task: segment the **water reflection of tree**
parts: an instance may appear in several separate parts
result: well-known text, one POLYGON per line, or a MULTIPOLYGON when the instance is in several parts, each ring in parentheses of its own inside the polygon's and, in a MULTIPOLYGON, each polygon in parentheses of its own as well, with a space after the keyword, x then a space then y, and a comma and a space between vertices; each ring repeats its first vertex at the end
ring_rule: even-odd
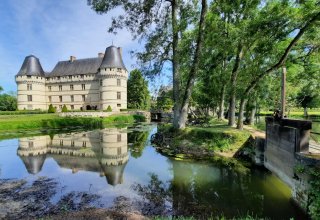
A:
POLYGON ((172 161, 174 177, 171 184, 173 201, 173 211, 175 215, 192 216, 197 216, 197 218, 208 218, 208 217, 222 214, 228 217, 232 217, 241 215, 245 215, 254 211, 257 212, 256 208, 262 205, 262 196, 251 191, 248 186, 250 185, 251 179, 250 174, 235 172, 235 170, 225 166, 213 166, 209 164, 195 165, 177 161, 172 161))
POLYGON ((147 140, 149 133, 148 131, 135 131, 128 133, 128 143, 132 143, 132 146, 130 146, 130 150, 131 154, 132 157, 137 158, 141 157, 144 149, 146 145, 147 140))
POLYGON ((135 190, 142 198, 142 203, 141 201, 138 205, 136 204, 135 206, 139 206, 141 210, 141 211, 144 215, 153 216, 158 215, 163 216, 167 216, 169 213, 171 209, 170 204, 172 203, 172 199, 171 190, 167 184, 160 180, 159 179, 157 175, 151 172, 150 176, 150 180, 148 184, 146 185, 136 184, 132 185, 133 190, 135 190))
POLYGON ((225 166, 215 166, 208 164, 195 164, 178 161, 172 161, 173 180, 168 184, 163 183, 156 174, 151 174, 148 185, 135 184, 133 188, 143 199, 144 206, 148 208, 142 209, 142 213, 146 215, 166 215, 170 213, 174 216, 192 216, 198 219, 206 219, 213 216, 219 216, 223 215, 227 217, 235 217, 244 216, 248 213, 253 213, 258 216, 263 214, 264 197, 258 192, 252 190, 253 181, 251 175, 247 173, 237 172, 229 167, 225 166))

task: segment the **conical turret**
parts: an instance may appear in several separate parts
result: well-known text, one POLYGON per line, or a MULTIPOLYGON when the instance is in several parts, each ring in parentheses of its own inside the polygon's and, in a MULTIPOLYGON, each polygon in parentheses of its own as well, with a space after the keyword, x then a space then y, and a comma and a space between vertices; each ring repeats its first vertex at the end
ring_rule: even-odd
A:
POLYGON ((103 60, 101 64, 100 69, 107 68, 119 68, 127 70, 123 62, 122 58, 122 54, 121 49, 120 47, 111 46, 107 48, 106 49, 105 54, 103 60))
POLYGON ((25 58, 23 63, 21 67, 19 73, 18 71, 17 76, 25 76, 23 75, 32 76, 37 76, 44 77, 45 75, 41 65, 39 59, 33 55, 30 55, 25 58))

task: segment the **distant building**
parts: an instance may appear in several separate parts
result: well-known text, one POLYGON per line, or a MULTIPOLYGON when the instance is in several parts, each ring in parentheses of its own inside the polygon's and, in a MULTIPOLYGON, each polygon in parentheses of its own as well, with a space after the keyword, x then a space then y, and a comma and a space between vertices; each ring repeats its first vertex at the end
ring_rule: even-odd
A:
POLYGON ((18 110, 32 110, 36 109, 47 110, 50 104, 58 109, 62 109, 65 104, 69 110, 92 110, 90 109, 105 110, 110 106, 114 112, 127 108, 127 85, 128 73, 122 59, 122 49, 114 46, 111 46, 105 49, 105 54, 99 52, 98 57, 82 59, 77 60, 75 56, 70 56, 70 60, 58 62, 51 72, 45 73, 38 58, 32 55, 26 57, 20 70, 15 77, 17 85, 18 110))

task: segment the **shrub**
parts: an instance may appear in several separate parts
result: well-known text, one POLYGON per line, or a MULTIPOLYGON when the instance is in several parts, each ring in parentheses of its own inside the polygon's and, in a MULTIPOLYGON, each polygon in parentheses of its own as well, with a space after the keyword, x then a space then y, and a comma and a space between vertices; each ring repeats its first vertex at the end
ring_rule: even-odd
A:
POLYGON ((48 113, 55 113, 56 111, 56 107, 55 109, 51 103, 49 106, 48 113))
POLYGON ((110 105, 109 104, 106 111, 108 112, 112 112, 112 109, 110 105))
POLYGON ((66 106, 67 105, 63 105, 62 112, 68 112, 68 110, 66 106))

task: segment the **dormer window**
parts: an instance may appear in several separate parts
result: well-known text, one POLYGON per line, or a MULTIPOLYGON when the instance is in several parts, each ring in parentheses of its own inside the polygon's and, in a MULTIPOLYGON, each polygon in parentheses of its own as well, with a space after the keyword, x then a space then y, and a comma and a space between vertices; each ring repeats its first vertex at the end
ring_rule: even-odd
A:
POLYGON ((69 76, 69 79, 72 79, 72 76, 69 76))
POLYGON ((28 75, 27 78, 31 78, 32 77, 28 75))
POLYGON ((84 75, 81 75, 81 78, 84 78, 84 75))
POLYGON ((57 79, 60 80, 60 76, 58 76, 57 79))

